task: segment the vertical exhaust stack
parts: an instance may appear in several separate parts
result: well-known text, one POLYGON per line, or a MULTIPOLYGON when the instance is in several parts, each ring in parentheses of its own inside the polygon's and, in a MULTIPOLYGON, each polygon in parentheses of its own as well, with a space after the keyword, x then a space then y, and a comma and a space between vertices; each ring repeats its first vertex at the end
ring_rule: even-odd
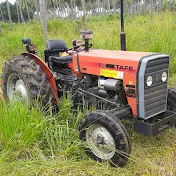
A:
POLYGON ((88 52, 89 52, 89 46, 90 48, 89 41, 90 40, 92 40, 93 36, 93 32, 89 30, 84 30, 86 31, 82 31, 80 32, 81 36, 85 43, 85 51, 88 52))
POLYGON ((121 50, 126 51, 126 35, 124 31, 124 12, 123 1, 125 0, 120 0, 120 11, 121 25, 120 40, 121 50))

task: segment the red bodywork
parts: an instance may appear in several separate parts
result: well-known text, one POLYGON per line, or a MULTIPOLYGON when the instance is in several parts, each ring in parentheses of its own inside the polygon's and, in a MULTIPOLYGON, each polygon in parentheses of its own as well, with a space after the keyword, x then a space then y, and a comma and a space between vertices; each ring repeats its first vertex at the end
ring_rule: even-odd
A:
MULTIPOLYGON (((153 54, 154 53, 142 52, 119 51, 106 50, 102 50, 96 49, 95 50, 91 50, 88 52, 83 51, 78 53, 73 54, 73 59, 72 63, 68 64, 68 67, 72 69, 74 73, 78 76, 82 76, 82 74, 87 74, 101 76, 109 78, 121 79, 123 82, 126 93, 130 87, 128 86, 132 86, 136 93, 137 83, 137 72, 140 60, 143 57, 153 54), (114 66, 113 68, 111 67, 114 66)), ((35 59, 37 64, 41 65, 43 70, 48 76, 48 80, 52 87, 52 89, 58 103, 57 85, 56 87, 56 84, 55 79, 51 71, 45 63, 37 56, 33 54, 27 53, 23 53, 24 56, 28 56, 31 59, 35 59)), ((133 114, 135 117, 137 114, 137 98, 135 93, 135 96, 127 96, 128 104, 131 106, 133 114)))
MULTIPOLYGON (((81 73, 107 77, 108 78, 122 79, 124 84, 124 86, 126 93, 129 88, 127 85, 130 85, 134 87, 134 89, 136 93, 137 83, 137 72, 139 63, 141 58, 148 55, 150 55, 153 53, 143 52, 138 52, 122 51, 102 50, 94 49, 96 50, 91 50, 88 52, 84 52, 84 51, 74 55, 73 58, 73 70, 77 75, 81 73), (77 66, 79 65, 80 67, 77 66)), ((131 107, 133 112, 133 115, 136 116, 137 114, 137 98, 135 94, 135 98, 133 95, 133 97, 127 96, 128 103, 131 107)))

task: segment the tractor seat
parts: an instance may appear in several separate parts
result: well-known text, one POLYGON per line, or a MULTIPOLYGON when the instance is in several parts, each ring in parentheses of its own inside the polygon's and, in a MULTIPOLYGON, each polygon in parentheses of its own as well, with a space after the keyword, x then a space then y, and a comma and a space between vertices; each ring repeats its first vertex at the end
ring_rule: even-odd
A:
POLYGON ((64 41, 62 40, 47 40, 46 45, 46 50, 44 51, 45 57, 45 62, 49 62, 48 61, 51 56, 56 57, 60 57, 60 52, 64 52, 68 51, 68 49, 64 41))
POLYGON ((53 61, 51 62, 54 62, 60 64, 66 64, 72 62, 72 56, 68 55, 70 56, 59 56, 61 57, 55 56, 50 56, 49 59, 53 61))

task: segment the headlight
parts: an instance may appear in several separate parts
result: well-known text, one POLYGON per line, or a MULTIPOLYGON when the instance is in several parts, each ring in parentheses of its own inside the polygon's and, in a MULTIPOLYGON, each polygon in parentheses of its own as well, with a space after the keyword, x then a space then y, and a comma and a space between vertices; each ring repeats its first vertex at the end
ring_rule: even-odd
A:
POLYGON ((161 79, 164 83, 167 79, 167 74, 168 73, 164 72, 163 71, 161 79))
POLYGON ((147 86, 151 86, 153 81, 153 80, 152 76, 148 76, 146 82, 147 86))

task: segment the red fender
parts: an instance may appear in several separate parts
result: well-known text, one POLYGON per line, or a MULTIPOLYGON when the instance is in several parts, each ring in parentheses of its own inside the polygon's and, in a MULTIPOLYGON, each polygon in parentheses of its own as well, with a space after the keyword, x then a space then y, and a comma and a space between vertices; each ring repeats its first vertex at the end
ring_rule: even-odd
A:
POLYGON ((29 53, 23 53, 22 55, 25 57, 26 56, 30 58, 31 59, 35 59, 35 60, 37 64, 42 66, 42 71, 47 74, 48 78, 48 82, 49 82, 52 88, 53 93, 58 104, 59 99, 58 98, 57 88, 54 76, 53 75, 53 74, 49 68, 45 63, 46 62, 42 62, 44 61, 36 55, 29 53))

